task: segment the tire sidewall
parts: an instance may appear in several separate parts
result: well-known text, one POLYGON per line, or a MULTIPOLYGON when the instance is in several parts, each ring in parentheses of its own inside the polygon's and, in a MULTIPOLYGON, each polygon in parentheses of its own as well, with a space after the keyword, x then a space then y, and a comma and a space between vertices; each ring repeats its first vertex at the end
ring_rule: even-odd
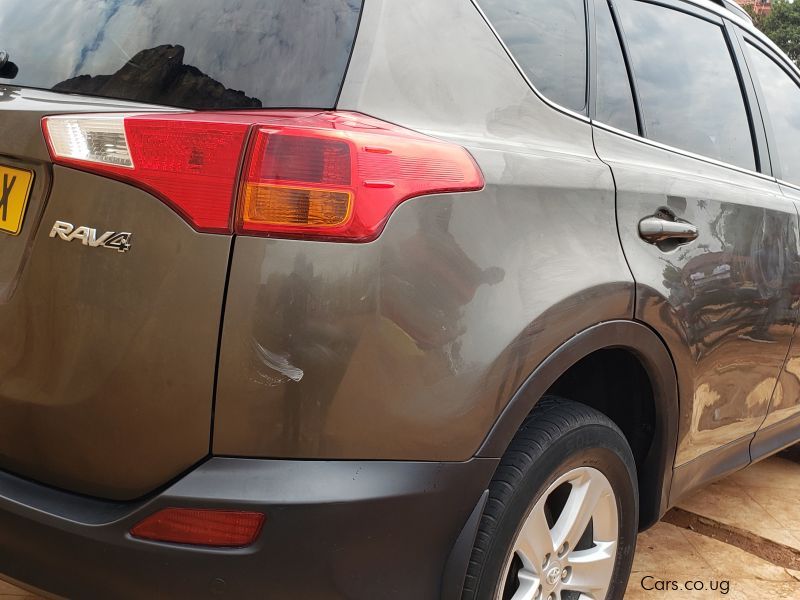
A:
POLYGON ((551 444, 528 467, 496 527, 479 586, 477 597, 482 600, 493 600, 500 582, 501 572, 511 553, 512 545, 531 509, 547 490, 561 475, 580 467, 596 468, 608 479, 614 491, 618 514, 618 543, 613 575, 607 598, 614 599, 623 597, 633 557, 638 527, 638 496, 635 467, 627 442, 617 430, 601 424, 582 426, 565 434, 551 444))

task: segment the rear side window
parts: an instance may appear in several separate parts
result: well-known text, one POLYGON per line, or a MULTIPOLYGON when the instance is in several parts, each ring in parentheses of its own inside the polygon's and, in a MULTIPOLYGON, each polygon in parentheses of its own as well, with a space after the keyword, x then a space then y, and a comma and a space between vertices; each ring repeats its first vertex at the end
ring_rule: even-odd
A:
POLYGON ((750 66, 760 85, 770 122, 772 126, 774 142, 777 147, 772 152, 774 160, 776 152, 781 171, 781 179, 800 185, 800 89, 795 82, 783 69, 764 53, 748 43, 746 47, 750 66))
POLYGON ((196 109, 222 109, 270 107, 329 108, 335 105, 353 45, 363 0, 4 0, 0 28, 0 51, 6 52, 18 71, 14 79, 0 79, 2 83, 196 109))
POLYGON ((639 133, 631 85, 620 41, 608 2, 603 0, 597 2, 596 17, 597 71, 596 120, 621 130, 636 134, 639 133))
POLYGON ((585 0, 480 0, 480 4, 488 18, 536 88, 550 100, 564 107, 577 112, 585 112, 586 107, 587 71, 587 37, 585 0))
POLYGON ((721 26, 679 11, 635 0, 619 1, 620 13, 635 76, 647 138, 751 170, 756 168, 754 151, 747 112, 738 76, 721 26))

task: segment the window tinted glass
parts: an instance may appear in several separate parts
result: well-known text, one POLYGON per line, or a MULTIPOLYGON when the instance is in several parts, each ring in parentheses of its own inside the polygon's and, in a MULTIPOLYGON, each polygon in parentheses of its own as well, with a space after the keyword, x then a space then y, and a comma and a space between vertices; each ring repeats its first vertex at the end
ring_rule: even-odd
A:
POLYGON ((638 134, 638 127, 633 96, 621 46, 609 6, 606 0, 597 3, 596 18, 597 53, 597 84, 596 117, 598 121, 625 131, 638 134))
POLYGON ((306 107, 327 108, 335 105, 354 39, 363 0, 3 0, 0 22, 0 51, 6 51, 19 72, 14 79, 0 79, 4 83, 192 108, 306 107))
POLYGON ((487 16, 537 89, 552 101, 578 112, 584 112, 586 103, 587 55, 586 21, 584 0, 481 0, 480 4, 487 16))
POLYGON ((742 92, 722 28, 717 25, 682 12, 634 0, 623 0, 620 4, 621 16, 636 79, 647 136, 657 141, 749 169, 755 169, 753 145, 742 92))
POLYGON ((782 179, 795 183, 800 184, 800 89, 787 73, 765 54, 748 43, 747 48, 749 63, 760 84, 764 96, 765 108, 771 122, 776 147, 773 152, 780 163, 782 179))

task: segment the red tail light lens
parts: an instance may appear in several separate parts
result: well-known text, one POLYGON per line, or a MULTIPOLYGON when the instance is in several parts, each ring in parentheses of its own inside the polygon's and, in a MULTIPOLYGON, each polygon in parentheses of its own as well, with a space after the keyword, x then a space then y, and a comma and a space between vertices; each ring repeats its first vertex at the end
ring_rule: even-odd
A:
POLYGON ((257 128, 245 168, 239 201, 236 228, 237 233, 347 241, 371 241, 379 235, 390 215, 399 204, 412 197, 437 193, 480 190, 484 184, 482 174, 469 153, 462 147, 384 123, 361 115, 327 113, 318 116, 299 127, 257 128))
POLYGON ((120 179, 146 189, 172 206, 198 231, 355 242, 375 240, 397 205, 412 197, 437 193, 474 191, 483 188, 483 176, 469 153, 462 147, 357 114, 275 111, 247 113, 171 113, 140 115, 86 115, 46 117, 43 123, 53 162, 120 179), (243 164, 241 181, 236 177, 243 164))
POLYGON ((255 542, 266 518, 262 513, 195 509, 167 508, 149 516, 131 529, 131 535, 136 538, 171 543, 218 547, 246 547, 255 542))
POLYGON ((344 140, 312 136, 305 129, 276 131, 258 129, 253 143, 240 197, 237 229, 240 233, 273 234, 284 230, 288 235, 309 229, 323 231, 346 223, 350 216, 353 203, 352 169, 353 161, 350 145, 344 140))
POLYGON ((229 233, 231 226, 231 205, 235 197, 237 174, 245 141, 250 127, 248 123, 225 121, 212 115, 198 114, 166 114, 153 115, 89 115, 46 117, 43 123, 53 162, 121 180, 146 190, 163 200, 186 219, 197 231, 229 233))
POLYGON ((242 148, 248 129, 246 125, 235 123, 169 120, 135 117, 126 120, 126 127, 136 179, 165 199, 197 228, 203 231, 229 232, 232 203, 235 192, 237 171, 241 160, 242 148))

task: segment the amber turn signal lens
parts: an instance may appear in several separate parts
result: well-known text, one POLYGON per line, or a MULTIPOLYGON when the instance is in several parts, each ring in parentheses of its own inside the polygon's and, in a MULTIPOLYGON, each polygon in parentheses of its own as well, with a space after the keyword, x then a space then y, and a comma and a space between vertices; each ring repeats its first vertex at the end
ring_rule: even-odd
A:
POLYGON ((257 539, 265 519, 264 514, 252 512, 174 508, 167 508, 151 515, 132 528, 130 532, 133 537, 155 541, 182 544, 216 547, 245 547, 251 545, 257 539))
POLYGON ((262 184, 247 184, 243 196, 243 215, 246 222, 276 225, 296 225, 321 227, 341 225, 347 221, 351 210, 352 194, 346 191, 288 187, 262 184))

